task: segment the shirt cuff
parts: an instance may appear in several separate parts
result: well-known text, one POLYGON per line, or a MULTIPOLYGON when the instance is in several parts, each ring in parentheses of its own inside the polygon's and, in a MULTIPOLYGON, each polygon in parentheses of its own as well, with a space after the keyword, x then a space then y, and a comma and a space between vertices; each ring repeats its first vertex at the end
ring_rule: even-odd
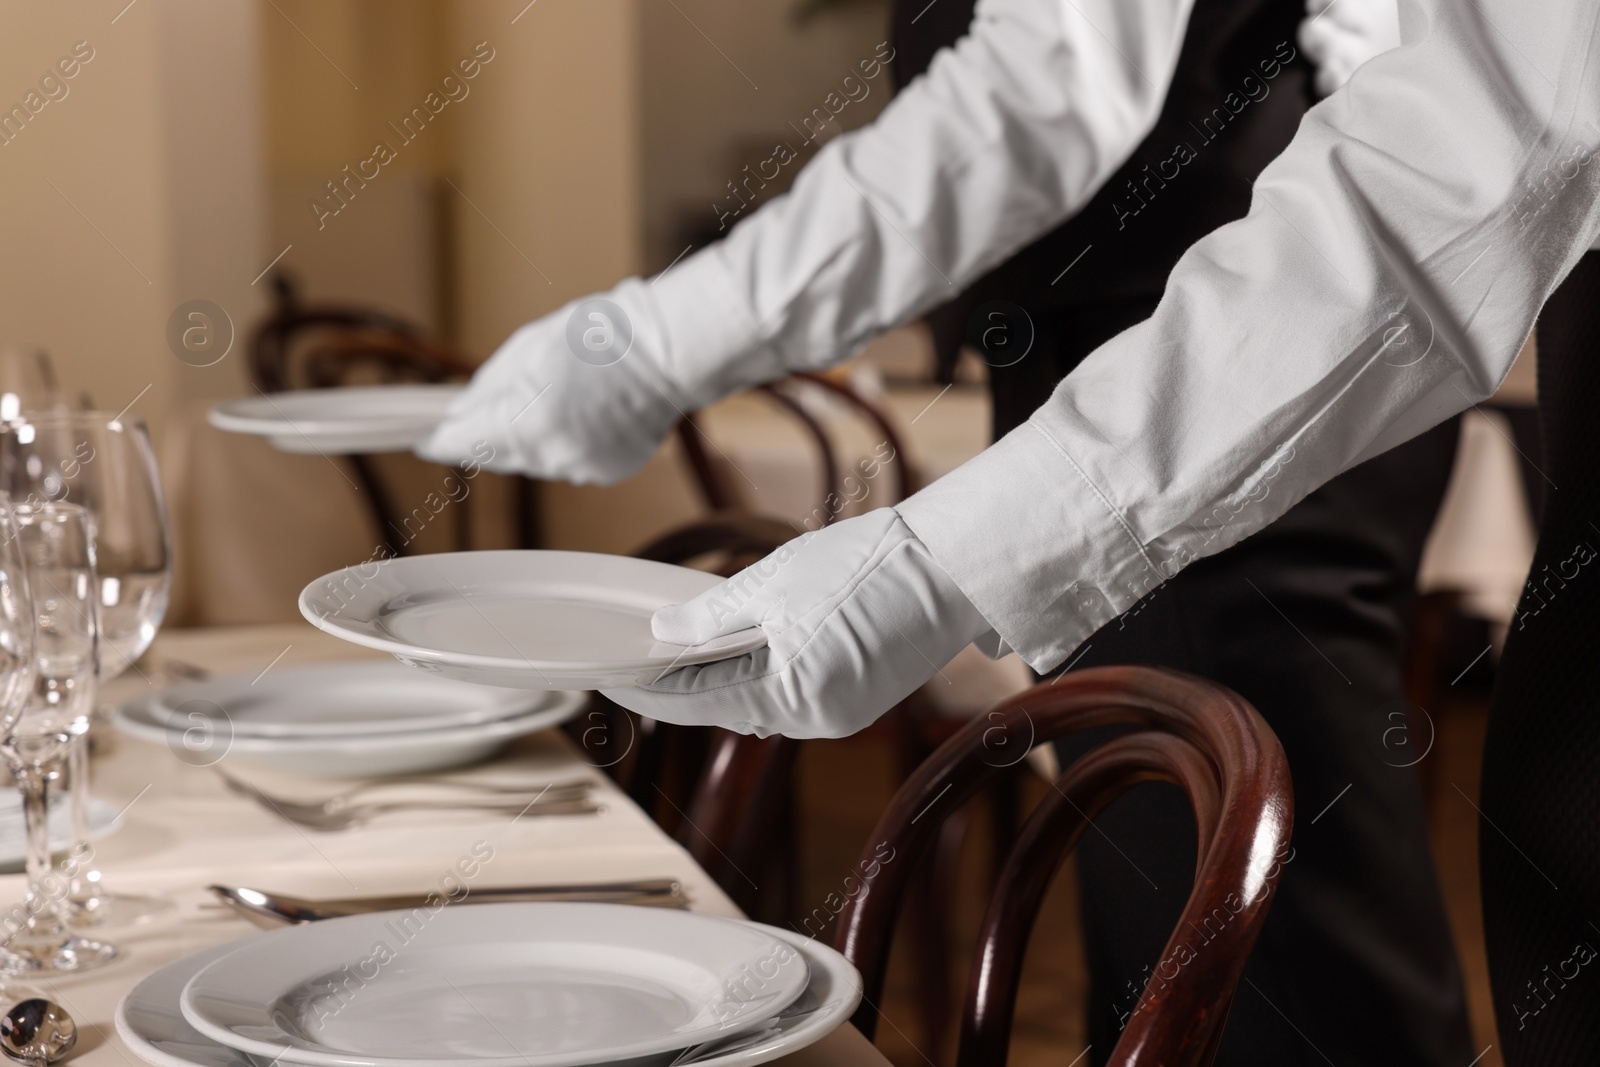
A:
POLYGON ((1129 608, 1164 579, 1128 524, 1072 458, 1042 428, 1028 421, 972 460, 896 506, 904 520, 1007 645, 1038 672, 1046 673, 1061 663, 1094 632, 1129 608))
POLYGON ((756 312, 723 263, 720 247, 714 245, 680 261, 650 281, 643 287, 653 306, 664 340, 661 365, 693 407, 702 407, 749 386, 783 377, 788 372, 776 352, 762 337, 756 312))

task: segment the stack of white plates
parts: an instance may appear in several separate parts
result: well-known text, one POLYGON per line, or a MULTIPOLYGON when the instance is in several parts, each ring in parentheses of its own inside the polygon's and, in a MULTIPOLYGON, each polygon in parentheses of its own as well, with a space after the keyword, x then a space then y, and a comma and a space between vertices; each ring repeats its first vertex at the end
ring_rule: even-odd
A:
POLYGON ((529 692, 476 685, 420 674, 393 662, 377 661, 273 669, 258 677, 243 676, 182 683, 126 703, 114 714, 117 727, 134 737, 166 744, 189 763, 211 764, 226 756, 308 775, 363 776, 417 772, 464 764, 483 758, 510 739, 553 726, 574 715, 584 701, 581 694, 569 692, 529 692))
POLYGON ((269 1063, 322 1067, 584 1067, 590 1065, 747 1067, 788 1055, 828 1034, 848 1019, 860 1000, 861 977, 842 955, 798 935, 758 924, 655 909, 600 904, 518 903, 469 905, 353 916, 279 930, 184 958, 144 978, 117 1008, 116 1029, 135 1054, 158 1067, 249 1067, 269 1063))

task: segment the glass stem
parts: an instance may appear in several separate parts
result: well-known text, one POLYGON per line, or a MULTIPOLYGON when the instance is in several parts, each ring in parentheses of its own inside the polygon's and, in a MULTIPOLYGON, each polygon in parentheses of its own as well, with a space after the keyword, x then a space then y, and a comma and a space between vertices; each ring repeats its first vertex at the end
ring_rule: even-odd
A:
POLYGON ((12 939, 25 943, 57 943, 65 938, 60 912, 61 886, 52 877, 49 818, 50 780, 61 770, 58 758, 50 764, 40 765, 25 763, 12 766, 22 798, 27 847, 26 858, 27 887, 24 902, 27 918, 12 939))
POLYGON ((83 905, 91 903, 95 895, 95 885, 90 876, 93 868, 79 858, 92 856, 89 838, 90 782, 89 737, 87 730, 72 736, 68 746, 68 780, 73 844, 71 854, 73 860, 68 896, 76 904, 83 905))

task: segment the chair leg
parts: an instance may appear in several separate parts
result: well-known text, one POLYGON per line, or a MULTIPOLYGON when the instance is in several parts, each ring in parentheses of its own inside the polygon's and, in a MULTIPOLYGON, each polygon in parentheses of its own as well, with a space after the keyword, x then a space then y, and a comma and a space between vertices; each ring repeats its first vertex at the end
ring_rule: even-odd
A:
POLYGON ((538 482, 521 476, 515 478, 513 490, 517 547, 525 549, 534 549, 542 547, 542 521, 538 482))
POLYGON ((952 972, 949 919, 953 911, 953 887, 962 846, 970 820, 970 811, 964 810, 949 816, 940 828, 931 853, 926 861, 927 875, 907 895, 907 917, 912 927, 911 951, 915 977, 918 1023, 924 1047, 938 1057, 952 1013, 950 977, 952 972))
MULTIPOLYGON (((950 916, 954 913, 951 889, 971 812, 964 810, 949 817, 942 826, 926 863, 927 878, 916 883, 908 892, 906 902, 907 918, 911 925, 919 1029, 926 1049, 939 1050, 951 1013, 950 916)), ((919 730, 914 695, 886 715, 892 729, 900 782, 907 780, 931 753, 933 748, 919 730)))

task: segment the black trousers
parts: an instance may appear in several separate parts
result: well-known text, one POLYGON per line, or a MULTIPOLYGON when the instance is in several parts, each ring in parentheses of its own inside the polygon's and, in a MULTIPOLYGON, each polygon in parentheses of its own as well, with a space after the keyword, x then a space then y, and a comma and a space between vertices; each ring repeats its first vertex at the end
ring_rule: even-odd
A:
MULTIPOLYGON (((1123 663, 1169 666, 1202 675, 1236 690, 1258 708, 1280 737, 1291 764, 1297 813, 1293 852, 1233 1006, 1217 1063, 1229 1067, 1302 1064, 1466 1066, 1473 1058, 1463 986, 1433 864, 1415 755, 1427 743, 1428 723, 1420 720, 1409 748, 1394 727, 1407 722, 1400 667, 1422 546, 1443 494, 1455 454, 1457 425, 1453 420, 1325 484, 1269 527, 1228 550, 1190 566, 1090 639, 1071 668, 1123 663)), ((1187 802, 1173 786, 1149 783, 1110 805, 1079 845, 1077 859, 1090 980, 1090 1059, 1105 1061, 1179 917, 1193 882, 1196 840, 1187 802)), ((1154 311, 1154 297, 1038 317, 1036 350, 1014 366, 993 371, 997 432, 1030 414, 1064 373, 1106 339, 1154 311)), ((1094 739, 1077 737, 1064 745, 1068 759, 1094 739)))
POLYGON ((1510 1066, 1600 1064, 1600 476, 1600 441, 1593 426, 1600 394, 1600 254, 1589 253, 1552 296, 1539 319, 1539 394, 1545 498, 1532 572, 1512 623, 1499 669, 1485 750, 1481 801, 1480 856, 1486 938, 1500 1043, 1510 1066))

